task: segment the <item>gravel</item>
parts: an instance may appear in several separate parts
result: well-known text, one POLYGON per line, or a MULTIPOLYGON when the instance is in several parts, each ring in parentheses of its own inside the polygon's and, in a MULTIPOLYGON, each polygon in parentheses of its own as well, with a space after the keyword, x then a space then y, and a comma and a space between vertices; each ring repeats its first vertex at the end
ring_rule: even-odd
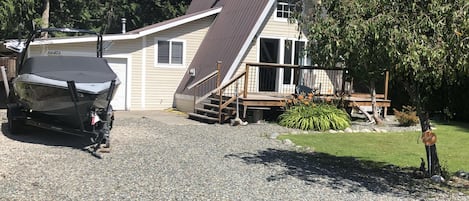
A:
POLYGON ((115 126, 111 133, 111 152, 103 154, 103 159, 97 159, 81 149, 84 143, 82 139, 35 129, 29 129, 23 134, 12 136, 6 130, 6 121, 3 117, 2 131, 5 135, 0 135, 0 200, 469 200, 469 198, 461 194, 448 193, 434 188, 417 189, 409 185, 406 180, 392 181, 394 177, 377 174, 366 175, 347 170, 349 167, 330 166, 322 164, 323 161, 316 158, 314 153, 298 151, 295 147, 286 145, 275 139, 270 139, 270 134, 294 131, 272 124, 251 124, 247 126, 192 124, 174 124, 176 120, 188 121, 180 116, 159 121, 157 112, 149 116, 123 114, 116 117, 115 126))

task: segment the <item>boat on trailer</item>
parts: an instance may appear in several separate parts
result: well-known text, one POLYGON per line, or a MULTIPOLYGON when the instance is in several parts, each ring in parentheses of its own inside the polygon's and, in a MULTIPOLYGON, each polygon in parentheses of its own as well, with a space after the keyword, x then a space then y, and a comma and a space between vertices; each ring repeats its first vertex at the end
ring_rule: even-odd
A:
POLYGON ((111 101, 120 82, 116 75, 102 56, 102 34, 87 30, 63 28, 47 28, 37 30, 31 33, 18 59, 17 66, 17 74, 12 81, 13 86, 10 91, 7 106, 8 127, 11 134, 16 134, 26 125, 89 138, 92 143, 92 153, 96 156, 100 157, 96 152, 101 148, 110 148, 110 132, 114 118, 111 101), (69 56, 41 56, 27 57, 27 49, 32 41, 45 32, 58 32, 84 34, 93 34, 97 36, 97 57, 69 56))

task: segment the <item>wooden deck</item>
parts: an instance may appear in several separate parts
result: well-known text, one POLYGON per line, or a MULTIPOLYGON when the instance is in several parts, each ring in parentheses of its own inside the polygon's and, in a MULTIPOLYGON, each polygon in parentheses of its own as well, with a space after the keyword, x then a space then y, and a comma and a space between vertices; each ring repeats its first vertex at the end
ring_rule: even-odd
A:
MULTIPOLYGON (((273 107, 284 107, 288 99, 292 98, 291 94, 282 96, 266 93, 251 93, 246 97, 240 97, 240 105, 242 105, 244 109, 243 112, 243 117, 246 117, 247 111, 250 110, 269 109, 273 107)), ((365 106, 372 106, 370 95, 366 94, 352 94, 349 96, 342 97, 348 107, 365 106)), ((377 94, 376 103, 377 107, 382 107, 386 109, 391 106, 391 100, 385 99, 383 94, 377 94)), ((340 97, 330 96, 317 96, 316 98, 323 100, 330 99, 339 101, 340 97)))

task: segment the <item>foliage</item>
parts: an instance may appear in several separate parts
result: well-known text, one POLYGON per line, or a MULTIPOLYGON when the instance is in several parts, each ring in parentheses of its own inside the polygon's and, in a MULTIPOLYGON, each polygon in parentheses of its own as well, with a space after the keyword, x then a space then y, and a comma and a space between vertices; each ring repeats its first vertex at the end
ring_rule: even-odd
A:
POLYGON ((312 93, 304 94, 306 93, 301 93, 292 98, 287 100, 286 105, 286 109, 290 108, 294 106, 301 105, 309 105, 313 106, 315 105, 314 100, 314 94, 312 93))
POLYGON ((338 108, 332 105, 323 103, 317 104, 311 104, 308 102, 301 102, 301 103, 290 106, 285 112, 279 116, 279 125, 291 128, 297 128, 305 130, 316 130, 323 131, 331 129, 338 130, 342 130, 350 126, 350 119, 348 115, 345 111, 338 108))
MULTIPOLYGON (((127 28, 131 30, 179 16, 185 13, 185 11, 191 0, 101 0, 95 1, 73 0, 50 0, 50 17, 49 19, 51 27, 67 27, 89 29, 103 33, 118 33, 121 29, 121 18, 127 18, 127 28)), ((2 32, 0 32, 0 40, 17 38, 19 34, 25 37, 25 34, 35 26, 41 26, 41 17, 43 9, 43 1, 23 0, 3 0, 0 3, 0 25, 2 32)))
MULTIPOLYGON (((324 0, 312 5, 306 15, 301 18, 310 42, 310 53, 313 61, 319 65, 332 66, 339 61, 338 57, 343 56, 352 74, 360 79, 370 80, 370 85, 383 68, 389 68, 393 78, 404 85, 405 89, 411 97, 412 104, 416 106, 419 117, 427 119, 421 120, 422 128, 428 127, 428 110, 436 91, 441 88, 450 89, 455 85, 463 83, 463 78, 469 74, 469 14, 469 2, 462 0, 428 0, 418 1, 398 0, 394 1, 376 0, 339 1, 331 0, 324 0)), ((447 108, 447 104, 441 108, 447 108)))
MULTIPOLYGON (((345 63, 350 69, 351 76, 358 80, 365 80, 369 87, 373 99, 375 99, 375 83, 383 77, 384 73, 390 65, 391 60, 387 51, 386 45, 390 35, 387 31, 386 27, 390 26, 390 15, 385 15, 385 7, 380 6, 380 0, 338 1, 334 1, 330 0, 312 4, 310 11, 307 16, 303 16, 299 22, 306 27, 306 31, 309 41, 309 54, 314 63, 326 67, 335 67, 336 65, 345 63)), ((375 103, 372 99, 373 107, 373 115, 375 123, 381 123, 376 107, 375 103)))
MULTIPOLYGON (((411 167, 418 168, 420 165, 420 158, 425 158, 426 156, 423 143, 419 139, 421 132, 389 132, 387 133, 340 133, 332 135, 328 134, 305 134, 281 135, 278 139, 290 139, 297 145, 305 147, 309 147, 316 152, 328 153, 337 156, 349 156, 357 158, 359 160, 370 160, 395 165, 401 167, 411 167)), ((448 171, 452 174, 459 170, 467 170, 468 166, 467 161, 462 159, 469 158, 469 152, 461 151, 466 149, 469 145, 469 124, 453 122, 450 124, 444 124, 434 123, 438 129, 435 131, 438 136, 438 155, 445 159, 443 165, 443 172, 448 171)))
POLYGON ((409 106, 403 106, 402 112, 395 109, 393 109, 394 111, 395 116, 401 126, 414 126, 418 124, 419 123, 419 119, 417 115, 416 114, 415 107, 409 106))
MULTIPOLYGON (((394 26, 389 28, 391 35, 388 47, 388 51, 395 64, 391 70, 396 74, 395 79, 404 84, 407 91, 411 96, 411 101, 417 106, 417 110, 424 112, 428 110, 428 106, 433 103, 433 98, 438 89, 445 88, 445 90, 451 89, 453 85, 464 81, 460 79, 469 73, 469 36, 469 2, 457 0, 447 1, 438 0, 427 2, 413 2, 409 5, 407 1, 401 0, 395 2, 393 16, 394 14, 394 26)), ((443 108, 448 107, 448 105, 441 107, 443 108)))

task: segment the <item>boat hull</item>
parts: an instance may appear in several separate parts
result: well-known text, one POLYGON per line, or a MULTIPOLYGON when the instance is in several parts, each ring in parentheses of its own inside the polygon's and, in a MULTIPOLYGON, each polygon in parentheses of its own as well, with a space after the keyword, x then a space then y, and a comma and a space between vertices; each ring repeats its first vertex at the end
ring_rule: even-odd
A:
POLYGON ((90 120, 89 116, 90 111, 93 111, 106 108, 108 102, 106 99, 109 91, 103 91, 99 94, 91 94, 78 91, 77 94, 78 101, 76 103, 76 108, 69 89, 61 87, 42 85, 40 84, 16 81, 14 83, 14 87, 18 100, 25 110, 35 115, 39 115, 48 119, 48 121, 52 121, 58 123, 65 124, 70 127, 79 128, 81 124, 85 123, 86 125, 90 120), (77 111, 80 116, 81 122, 78 120, 77 111))

